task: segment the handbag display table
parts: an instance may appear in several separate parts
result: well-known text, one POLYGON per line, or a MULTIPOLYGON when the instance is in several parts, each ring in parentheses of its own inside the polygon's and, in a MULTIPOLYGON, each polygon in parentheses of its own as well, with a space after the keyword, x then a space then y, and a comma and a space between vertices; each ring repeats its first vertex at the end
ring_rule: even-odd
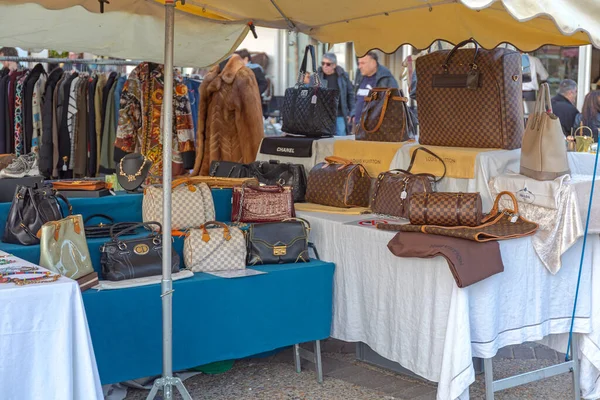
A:
MULTIPOLYGON (((353 216, 305 212, 298 212, 298 216, 309 220, 312 228, 311 237, 323 259, 330 260, 336 264, 333 316, 331 336, 340 340, 365 343, 380 355, 431 381, 438 382, 438 400, 468 399, 468 387, 476 378, 471 358, 492 358, 501 347, 547 338, 550 347, 565 353, 582 245, 582 238, 562 256, 563 268, 553 277, 542 264, 531 246, 531 237, 499 242, 505 271, 464 289, 458 288, 444 259, 439 257, 431 259, 399 258, 391 254, 385 246, 395 233, 347 223, 351 221, 377 219, 373 215, 353 216)), ((574 330, 579 338, 581 363, 581 387, 586 398, 600 397, 600 303, 600 291, 591 289, 600 287, 600 237, 591 234, 588 239, 574 330)))
MULTIPOLYGON (((193 278, 173 281, 173 366, 175 371, 213 362, 241 358, 296 344, 328 338, 330 334, 334 264, 314 260, 308 263, 257 266, 252 268, 268 273, 251 277, 228 279, 198 272, 193 278)), ((162 374, 162 337, 160 284, 148 286, 100 291, 90 289, 82 294, 101 382, 105 384, 162 374)), ((71 200, 74 214, 82 214, 84 218, 95 213, 108 214, 117 222, 142 221, 142 194, 123 194, 104 198, 71 200)), ((228 189, 213 189, 216 219, 222 221, 230 221, 232 191, 228 189)), ((33 263, 39 263, 39 246, 25 246, 0 243, 0 249, 22 257, 33 263)), ((109 239, 88 239, 88 247, 95 270, 100 273, 100 246, 109 239)), ((78 286, 72 281, 63 278, 74 291, 84 318, 78 286)), ((183 238, 175 237, 173 250, 182 255, 183 238)), ((5 221, 11 203, 0 204, 0 217, 5 221)), ((47 370, 51 362, 42 359, 36 367, 47 370)), ((68 308, 52 305, 52 313, 68 308)), ((77 345, 87 343, 79 337, 77 345)), ((22 315, 13 310, 11 315, 22 315)), ((90 398, 77 395, 77 399, 90 398)), ((9 301, 0 306, 10 306, 9 301)), ((62 347, 65 354, 71 354, 62 347)), ((28 397, 14 397, 20 400, 28 397)))
MULTIPOLYGON (((0 387, 2 391, 1 399, 10 400, 55 399, 68 400, 93 399, 102 400, 103 396, 95 357, 80 290, 76 282, 66 278, 59 278, 57 282, 19 286, 12 283, 0 284, 0 387)), ((30 264, 26 262, 20 262, 11 266, 30 264)))

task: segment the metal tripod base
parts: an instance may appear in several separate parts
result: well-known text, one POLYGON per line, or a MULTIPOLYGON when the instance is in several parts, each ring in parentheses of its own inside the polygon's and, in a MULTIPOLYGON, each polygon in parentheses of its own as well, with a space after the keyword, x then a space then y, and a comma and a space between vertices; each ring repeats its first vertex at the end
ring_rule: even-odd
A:
POLYGON ((153 400, 157 395, 159 390, 163 390, 163 400, 169 400, 173 399, 173 387, 176 387, 184 400, 193 400, 191 396, 183 384, 180 378, 174 377, 164 377, 155 380, 153 387, 148 395, 147 400, 153 400))
POLYGON ((562 363, 545 368, 514 376, 498 380, 493 379, 492 358, 484 359, 485 382, 486 394, 486 400, 494 400, 494 393, 499 391, 529 383, 561 374, 571 373, 573 384, 573 400, 581 400, 580 385, 579 379, 580 377, 580 366, 578 356, 578 339, 574 334, 571 341, 571 359, 562 363))

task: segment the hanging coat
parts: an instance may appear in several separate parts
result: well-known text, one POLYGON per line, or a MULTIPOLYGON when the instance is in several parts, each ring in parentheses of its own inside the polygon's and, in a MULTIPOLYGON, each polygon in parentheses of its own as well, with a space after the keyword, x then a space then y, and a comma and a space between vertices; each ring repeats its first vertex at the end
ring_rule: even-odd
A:
POLYGON ((198 122, 196 160, 192 175, 208 175, 211 162, 215 160, 248 163, 255 161, 257 151, 264 134, 262 110, 262 105, 255 76, 251 69, 247 68, 239 55, 233 54, 222 70, 218 64, 205 77, 200 87, 200 98, 198 122))

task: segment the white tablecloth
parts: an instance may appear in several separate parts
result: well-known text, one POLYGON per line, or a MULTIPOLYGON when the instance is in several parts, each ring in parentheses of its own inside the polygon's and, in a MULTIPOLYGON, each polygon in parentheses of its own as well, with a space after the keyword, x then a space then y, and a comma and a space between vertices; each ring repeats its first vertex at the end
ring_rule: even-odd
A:
MULTIPOLYGON (((0 399, 5 400, 39 400, 43 399, 84 400, 103 399, 103 395, 80 289, 75 281, 65 278, 61 278, 53 283, 35 284, 19 287, 12 283, 0 284, 0 399)), ((9 266, 33 265, 20 260, 9 266)))
MULTIPOLYGON (((580 239, 563 257, 563 268, 553 277, 543 266, 531 246, 531 237, 500 242, 505 271, 464 289, 458 288, 444 258, 438 257, 433 259, 399 258, 391 254, 385 246, 395 233, 343 223, 369 217, 337 215, 298 211, 298 216, 309 220, 312 226, 311 237, 322 259, 335 262, 333 319, 331 336, 346 341, 363 341, 378 353, 427 379, 438 383, 438 400, 468 399, 468 387, 475 380, 472 357, 492 358, 500 347, 538 340, 551 335, 555 349, 565 352, 564 337, 569 328, 582 244, 580 239)), ((600 397, 600 316, 600 295, 596 289, 592 298, 591 287, 600 288, 600 237, 589 235, 574 332, 580 333, 582 363, 581 386, 586 398, 600 397)))

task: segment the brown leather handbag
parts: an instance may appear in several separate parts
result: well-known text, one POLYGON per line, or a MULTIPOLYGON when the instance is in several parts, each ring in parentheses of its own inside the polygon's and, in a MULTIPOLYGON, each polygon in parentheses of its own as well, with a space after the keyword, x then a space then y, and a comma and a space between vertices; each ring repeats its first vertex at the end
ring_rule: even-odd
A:
POLYGON ((519 215, 518 204, 516 199, 511 192, 504 191, 498 194, 493 207, 490 213, 486 215, 479 226, 469 227, 463 226, 449 227, 433 225, 416 225, 408 224, 404 225, 394 224, 377 224, 378 229, 395 231, 412 232, 419 232, 453 237, 470 240, 478 242, 486 242, 496 240, 503 240, 517 238, 532 235, 536 232, 539 227, 537 223, 527 220, 519 215), (499 210, 499 199, 505 195, 511 197, 513 204, 513 209, 499 210))
POLYGON ((369 195, 371 184, 371 178, 365 168, 360 164, 354 164, 349 160, 334 156, 330 157, 326 157, 324 162, 318 164, 311 170, 308 178, 306 196, 305 195, 306 202, 341 208, 358 207, 368 207, 369 201, 369 195))
POLYGON ((295 217, 295 212, 291 187, 286 187, 278 185, 268 186, 252 186, 245 184, 240 187, 237 186, 233 188, 232 209, 231 220, 235 222, 257 223, 266 222, 276 222, 295 217))
POLYGON ((477 226, 481 224, 482 216, 482 203, 480 193, 453 193, 449 192, 427 193, 414 193, 411 198, 409 212, 410 223, 414 225, 464 226, 477 226))
POLYGON ((397 169, 384 172, 378 176, 370 206, 373 213, 378 214, 400 217, 408 219, 411 197, 416 193, 430 193, 435 191, 435 184, 445 177, 446 167, 444 161, 434 153, 424 147, 419 147, 413 152, 409 166, 407 170, 397 169), (426 173, 414 174, 410 172, 414 164, 415 158, 419 151, 426 152, 439 160, 444 167, 444 175, 437 179, 434 175, 426 173))
POLYGON ((490 50, 480 49, 473 40, 467 40, 460 43, 450 51, 438 51, 418 58, 416 62, 418 117, 420 126, 419 144, 458 147, 515 149, 520 148, 524 130, 524 119, 523 114, 521 56, 518 52, 503 48, 497 48, 490 50), (472 49, 458 49, 468 43, 474 43, 476 47, 472 49))
POLYGON ((365 104, 362 111, 359 127, 356 133, 356 140, 387 142, 402 142, 414 138, 415 134, 407 105, 408 99, 402 96, 400 89, 394 88, 372 88, 368 96, 364 98, 365 104))

